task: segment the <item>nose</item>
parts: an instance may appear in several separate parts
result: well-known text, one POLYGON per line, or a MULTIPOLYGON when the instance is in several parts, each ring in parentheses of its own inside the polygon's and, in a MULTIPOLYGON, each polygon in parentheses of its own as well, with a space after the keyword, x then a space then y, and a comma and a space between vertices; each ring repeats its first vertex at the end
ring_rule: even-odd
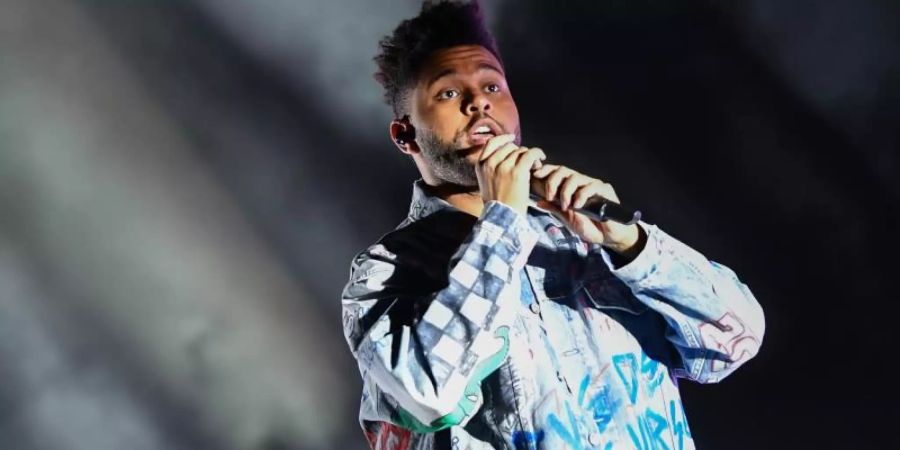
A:
POLYGON ((476 114, 483 114, 491 110, 491 103, 487 96, 482 93, 478 93, 473 96, 470 99, 464 106, 465 111, 463 111, 469 115, 476 114))

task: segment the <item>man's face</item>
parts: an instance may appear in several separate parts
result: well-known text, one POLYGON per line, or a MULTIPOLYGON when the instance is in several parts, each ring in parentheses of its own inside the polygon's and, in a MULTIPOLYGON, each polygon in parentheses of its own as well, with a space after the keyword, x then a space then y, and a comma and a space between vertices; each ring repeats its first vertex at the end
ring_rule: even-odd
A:
POLYGON ((435 52, 425 64, 411 98, 411 121, 416 130, 416 140, 422 152, 422 156, 436 177, 443 181, 466 186, 478 186, 474 167, 487 140, 496 135, 516 133, 516 145, 520 140, 519 120, 517 108, 509 90, 501 65, 491 52, 478 45, 453 47, 435 52))

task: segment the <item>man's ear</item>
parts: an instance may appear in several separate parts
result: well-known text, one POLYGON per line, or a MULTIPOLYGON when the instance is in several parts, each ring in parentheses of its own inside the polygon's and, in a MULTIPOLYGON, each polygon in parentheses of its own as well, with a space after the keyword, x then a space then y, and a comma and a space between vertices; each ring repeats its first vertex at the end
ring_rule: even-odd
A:
POLYGON ((389 132, 392 140, 401 152, 411 155, 420 151, 415 139, 415 129, 409 120, 409 116, 406 115, 401 118, 393 120, 390 124, 389 132))

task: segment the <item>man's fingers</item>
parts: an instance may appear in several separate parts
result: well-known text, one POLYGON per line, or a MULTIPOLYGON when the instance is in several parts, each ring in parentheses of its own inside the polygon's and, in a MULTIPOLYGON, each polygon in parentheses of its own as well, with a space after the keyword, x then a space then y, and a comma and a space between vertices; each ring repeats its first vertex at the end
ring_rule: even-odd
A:
POLYGON ((565 210, 569 208, 572 203, 572 197, 573 195, 579 187, 586 185, 590 183, 589 179, 583 175, 576 173, 574 173, 568 177, 566 177, 559 189, 559 196, 560 206, 565 210))
POLYGON ((541 179, 545 177, 560 166, 552 164, 543 164, 541 168, 535 171, 532 175, 537 178, 541 179))
POLYGON ((619 199, 611 185, 600 180, 593 180, 589 186, 582 187, 575 194, 573 202, 573 208, 581 208, 593 196, 598 195, 608 200, 620 203, 619 199))
POLYGON ((516 164, 516 170, 518 171, 531 172, 532 168, 542 160, 545 159, 544 152, 540 149, 536 148, 532 148, 523 153, 518 156, 518 160, 516 164))
POLYGON ((513 142, 515 138, 515 134, 508 134, 504 135, 499 135, 489 139, 486 144, 480 156, 479 160, 483 162, 487 160, 496 150, 500 148, 506 144, 513 142))
POLYGON ((533 150, 539 153, 541 157, 540 156, 540 161, 542 161, 546 159, 546 155, 544 151, 540 148, 535 147, 533 150))
POLYGON ((579 187, 572 198, 572 208, 575 209, 581 208, 585 205, 586 201, 595 195, 600 194, 600 191, 597 183, 592 183, 579 187))
POLYGON ((506 143, 500 147, 495 150, 492 154, 487 160, 483 161, 483 164, 488 167, 495 168, 499 166, 502 162, 506 160, 510 154, 521 148, 516 145, 512 143, 506 143))
POLYGON ((546 188, 546 199, 552 201, 556 198, 559 186, 565 178, 574 173, 576 173, 573 170, 563 166, 558 166, 545 178, 546 188))
POLYGON ((521 161, 527 156, 532 163, 528 166, 526 170, 530 172, 534 171, 542 167, 542 161, 546 159, 546 156, 542 149, 538 148, 530 148, 527 153, 519 154, 519 159, 517 163, 517 169, 522 167, 523 162, 521 161), (536 159, 532 159, 531 155, 535 155, 536 159))
MULTIPOLYGON (((517 163, 521 155, 527 153, 530 149, 523 147, 516 147, 513 151, 508 154, 496 167, 498 172, 507 173, 513 172, 517 166, 517 163)), ((507 145, 513 145, 512 143, 507 145)))

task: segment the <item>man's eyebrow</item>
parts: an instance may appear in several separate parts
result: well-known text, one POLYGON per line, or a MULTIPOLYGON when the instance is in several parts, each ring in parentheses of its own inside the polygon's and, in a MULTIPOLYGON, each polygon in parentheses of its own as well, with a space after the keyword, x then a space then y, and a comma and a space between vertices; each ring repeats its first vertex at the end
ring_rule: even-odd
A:
MULTIPOLYGON (((446 76, 453 75, 457 73, 454 68, 448 68, 439 72, 434 76, 427 81, 426 87, 429 87, 440 79, 446 76)), ((492 64, 487 62, 483 62, 478 65, 476 72, 484 71, 486 70, 495 72, 501 76, 505 76, 501 70, 492 64)))

